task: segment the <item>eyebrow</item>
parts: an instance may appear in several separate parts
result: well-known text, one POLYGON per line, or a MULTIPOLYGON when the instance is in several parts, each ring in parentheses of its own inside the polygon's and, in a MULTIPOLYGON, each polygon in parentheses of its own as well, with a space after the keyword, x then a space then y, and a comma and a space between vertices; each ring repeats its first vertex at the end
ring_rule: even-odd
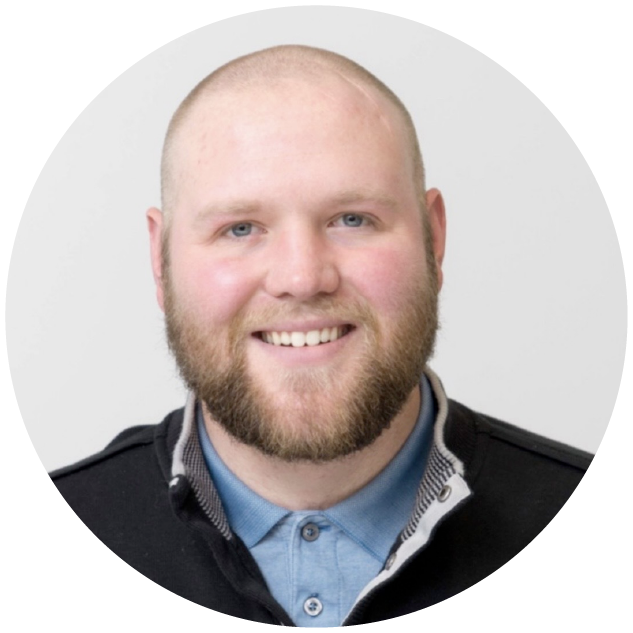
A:
POLYGON ((211 217, 216 217, 220 218, 227 217, 233 217, 242 214, 255 214, 261 212, 261 205, 255 202, 245 200, 243 201, 237 200, 222 204, 214 204, 208 205, 198 211, 194 219, 195 224, 202 224, 211 217))
POLYGON ((394 197, 367 190, 352 190, 345 191, 331 199, 332 204, 340 206, 357 203, 370 203, 389 208, 391 210, 397 210, 400 206, 394 197))

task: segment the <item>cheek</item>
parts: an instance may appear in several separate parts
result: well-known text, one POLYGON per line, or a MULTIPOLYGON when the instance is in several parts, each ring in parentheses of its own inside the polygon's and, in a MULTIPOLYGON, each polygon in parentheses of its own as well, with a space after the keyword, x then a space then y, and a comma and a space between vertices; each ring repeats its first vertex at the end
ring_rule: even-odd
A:
POLYGON ((373 252, 361 262, 357 262, 350 270, 348 279, 362 296, 368 301, 370 305, 377 313, 379 318, 382 314, 389 318, 395 318, 401 313, 403 306, 411 301, 413 289, 419 286, 420 280, 425 278, 426 266, 422 248, 411 250, 389 248, 385 248, 373 252))
POLYGON ((243 263, 222 261, 198 261, 194 259, 184 263, 177 270, 174 266, 174 276, 175 286, 181 289, 182 293, 181 297, 189 309, 199 314, 206 320, 220 326, 228 324, 247 303, 256 288, 257 280, 248 271, 243 263))

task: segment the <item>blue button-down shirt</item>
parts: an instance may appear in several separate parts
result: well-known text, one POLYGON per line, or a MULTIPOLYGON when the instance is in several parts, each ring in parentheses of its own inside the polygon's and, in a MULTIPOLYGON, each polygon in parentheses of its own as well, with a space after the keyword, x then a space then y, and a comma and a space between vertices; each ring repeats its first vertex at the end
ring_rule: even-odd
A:
POLYGON ((292 512, 271 503, 250 489, 230 471, 217 454, 206 432, 202 415, 198 409, 198 431, 204 456, 232 529, 244 542, 257 562, 273 595, 298 626, 340 626, 359 593, 382 569, 390 549, 411 515, 431 444, 436 406, 427 378, 421 380, 421 408, 416 425, 400 451, 381 473, 355 494, 326 510, 292 512))

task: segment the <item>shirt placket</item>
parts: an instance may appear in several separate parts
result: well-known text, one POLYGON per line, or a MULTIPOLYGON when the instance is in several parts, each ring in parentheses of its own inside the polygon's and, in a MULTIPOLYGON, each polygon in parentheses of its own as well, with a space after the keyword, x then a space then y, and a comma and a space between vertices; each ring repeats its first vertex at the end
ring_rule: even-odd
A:
POLYGON ((315 627, 339 626, 340 622, 338 585, 335 581, 340 572, 336 554, 336 543, 338 536, 338 528, 330 523, 324 516, 316 514, 299 516, 293 527, 293 563, 292 567, 293 607, 293 620, 298 626, 315 627))

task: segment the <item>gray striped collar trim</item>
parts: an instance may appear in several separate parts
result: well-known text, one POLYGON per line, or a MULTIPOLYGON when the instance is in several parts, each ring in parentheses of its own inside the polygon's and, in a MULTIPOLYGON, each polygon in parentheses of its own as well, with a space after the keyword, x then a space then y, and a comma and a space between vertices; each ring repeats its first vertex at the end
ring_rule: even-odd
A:
MULTIPOLYGON (((459 478, 460 496, 470 494, 467 484, 463 479, 464 467, 462 463, 445 445, 444 434, 448 411, 448 401, 441 383, 435 373, 426 367, 425 372, 438 403, 438 412, 434 432, 434 441, 430 451, 426 468, 418 490, 415 508, 400 537, 400 545, 419 532, 423 517, 427 514, 443 492, 445 495, 449 480, 454 483, 459 478)), ((202 509, 209 520, 222 534, 229 541, 233 536, 218 494, 206 466, 195 425, 196 398, 191 392, 187 398, 182 429, 174 450, 172 465, 172 478, 183 476, 187 478, 202 509)), ((425 524, 425 529, 432 527, 425 524)), ((452 503, 443 506, 449 507, 452 503)))
MULTIPOLYGON (((434 440, 429 454, 425 471, 418 490, 415 508, 407 524, 401 534, 400 541, 404 542, 414 534, 420 523, 422 517, 437 498, 452 477, 456 475, 463 479, 464 471, 463 463, 447 448, 444 439, 445 430, 448 414, 448 401, 440 380, 432 370, 426 367, 425 372, 438 403, 438 411, 434 431, 434 440)), ((464 486, 468 487, 464 480, 464 486)))
POLYGON ((172 463, 172 479, 183 475, 190 483, 197 500, 208 519, 222 534, 228 540, 232 540, 232 534, 228 521, 219 496, 208 471, 200 444, 195 422, 196 399, 193 393, 189 393, 185 407, 183 425, 179 438, 175 447, 172 463))

